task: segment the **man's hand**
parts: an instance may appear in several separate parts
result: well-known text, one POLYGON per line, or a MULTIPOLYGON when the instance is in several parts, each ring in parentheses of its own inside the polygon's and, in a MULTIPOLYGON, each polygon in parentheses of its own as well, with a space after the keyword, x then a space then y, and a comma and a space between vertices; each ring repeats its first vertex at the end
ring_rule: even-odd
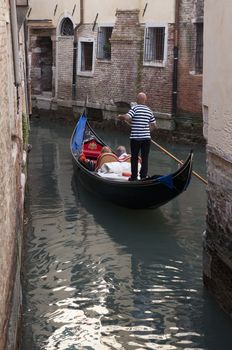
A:
POLYGON ((157 123, 156 122, 152 122, 150 125, 150 130, 152 131, 156 129, 158 129, 157 123))
POLYGON ((125 121, 130 124, 131 124, 131 119, 129 115, 125 114, 121 115, 120 113, 118 116, 119 121, 120 120, 125 121))

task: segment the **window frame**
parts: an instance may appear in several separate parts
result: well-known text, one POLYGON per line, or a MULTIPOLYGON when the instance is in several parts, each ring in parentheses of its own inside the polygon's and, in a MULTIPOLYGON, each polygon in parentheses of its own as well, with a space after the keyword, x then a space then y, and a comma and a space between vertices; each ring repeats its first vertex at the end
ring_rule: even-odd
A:
POLYGON ((194 57, 195 59, 194 66, 194 70, 196 75, 202 75, 203 73, 203 64, 204 46, 204 24, 201 20, 201 22, 195 22, 195 36, 196 34, 195 49, 194 57), (198 45, 199 43, 199 29, 201 26, 201 49, 200 51, 198 45), (201 53, 201 68, 198 64, 198 63, 200 55, 201 53))
MULTIPOLYGON (((99 30, 102 28, 112 28, 112 32, 114 28, 114 24, 110 23, 106 23, 108 24, 99 24, 98 27, 97 35, 96 52, 96 59, 100 61, 105 61, 110 62, 111 60, 111 55, 109 59, 104 57, 105 58, 98 57, 99 41, 99 30)), ((111 34, 112 36, 112 33, 111 34)))
POLYGON ((78 54, 77 61, 77 75, 82 76, 93 76, 95 67, 95 42, 94 38, 91 38, 81 37, 79 38, 78 39, 78 45, 77 56, 78 54), (83 71, 81 70, 82 58, 82 53, 81 49, 82 47, 82 43, 91 43, 93 44, 92 61, 92 70, 90 71, 83 71))
POLYGON ((159 67, 165 67, 166 65, 167 60, 168 42, 168 24, 166 23, 155 23, 151 22, 153 23, 146 23, 144 29, 143 51, 143 64, 144 66, 159 67), (162 62, 154 61, 146 61, 145 58, 146 39, 146 32, 148 28, 164 28, 164 49, 163 58, 162 62))
MULTIPOLYGON (((65 37, 69 36, 70 37, 74 36, 74 25, 71 18, 67 17, 64 17, 61 22, 60 25, 60 36, 65 37), (72 34, 69 34, 63 33, 64 28, 66 28, 63 26, 67 25, 67 23, 72 25, 72 34)), ((70 28, 71 30, 71 27, 70 28)))

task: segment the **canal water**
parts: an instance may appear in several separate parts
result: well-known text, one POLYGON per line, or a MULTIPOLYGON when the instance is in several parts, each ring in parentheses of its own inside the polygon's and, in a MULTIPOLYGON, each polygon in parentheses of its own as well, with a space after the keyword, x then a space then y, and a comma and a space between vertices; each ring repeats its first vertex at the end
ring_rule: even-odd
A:
MULTIPOLYGON (((23 281, 23 329, 22 350, 53 349, 67 350, 84 349, 88 350, 115 349, 202 350, 232 350, 232 322, 221 310, 205 289, 202 280, 202 236, 205 229, 206 201, 205 185, 193 176, 189 189, 176 199, 157 210, 131 210, 115 206, 92 196, 73 181, 73 172, 69 148, 69 140, 73 128, 63 123, 46 122, 34 119, 31 128, 31 142, 33 147, 29 158, 29 192, 27 200, 29 209, 28 228, 26 233, 23 281)), ((150 157, 150 172, 166 173, 174 170, 177 165, 173 160, 152 146, 150 157)), ((194 169, 205 177, 205 150, 197 145, 194 149, 194 169)), ((128 146, 128 137, 119 133, 100 132, 112 147, 122 143, 128 146)), ((182 160, 186 158, 190 147, 183 145, 173 145, 161 143, 182 160)))

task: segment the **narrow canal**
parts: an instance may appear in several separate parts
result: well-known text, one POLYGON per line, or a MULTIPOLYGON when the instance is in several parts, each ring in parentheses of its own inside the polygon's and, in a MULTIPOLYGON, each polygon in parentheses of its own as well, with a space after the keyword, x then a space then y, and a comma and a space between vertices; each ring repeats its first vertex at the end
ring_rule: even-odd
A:
MULTIPOLYGON (((73 128, 62 123, 56 123, 33 120, 31 132, 32 149, 29 162, 29 193, 28 197, 29 215, 28 231, 26 235, 23 282, 23 331, 22 350, 49 349, 73 350, 78 349, 124 349, 128 350, 148 349, 171 350, 181 349, 216 350, 232 350, 231 321, 220 309, 204 288, 202 280, 202 235, 205 228, 206 200, 205 185, 193 177, 188 191, 158 210, 131 210, 115 206, 95 198, 74 183, 71 159, 69 152, 69 139, 73 128)), ((150 158, 150 170, 159 173, 166 173, 176 168, 175 162, 152 146, 150 158)), ((205 176, 205 153, 203 147, 194 147, 194 169, 205 176)), ((112 132, 104 134, 104 138, 113 146, 120 144, 128 145, 128 136, 112 132)), ((182 145, 163 145, 180 158, 185 160, 190 147, 182 145)))

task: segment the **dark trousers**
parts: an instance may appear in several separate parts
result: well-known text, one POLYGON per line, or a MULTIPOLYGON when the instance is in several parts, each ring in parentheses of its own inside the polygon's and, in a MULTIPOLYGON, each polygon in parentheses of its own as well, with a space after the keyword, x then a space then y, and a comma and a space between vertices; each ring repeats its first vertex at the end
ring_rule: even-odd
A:
POLYGON ((148 170, 148 159, 150 148, 150 139, 146 139, 142 140, 138 139, 132 139, 130 140, 131 154, 131 173, 132 173, 131 177, 132 179, 136 179, 138 174, 138 158, 140 150, 141 152, 141 159, 142 161, 140 173, 140 178, 144 178, 147 176, 148 170))

